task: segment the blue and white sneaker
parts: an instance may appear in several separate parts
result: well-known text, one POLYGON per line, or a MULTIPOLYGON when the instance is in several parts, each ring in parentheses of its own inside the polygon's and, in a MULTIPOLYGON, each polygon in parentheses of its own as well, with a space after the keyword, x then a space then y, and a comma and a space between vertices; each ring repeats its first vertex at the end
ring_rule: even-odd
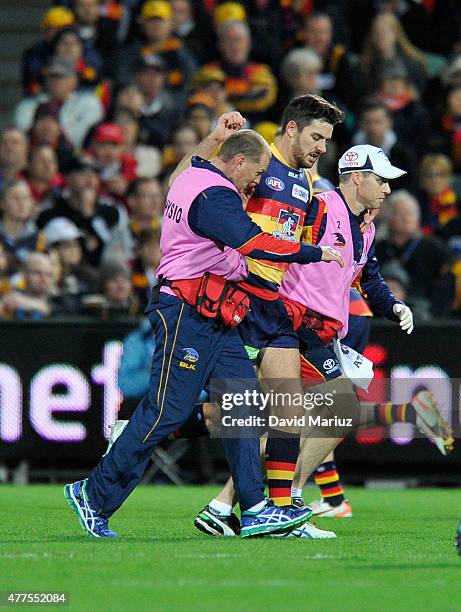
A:
POLYGON ((273 537, 295 537, 299 538, 320 539, 333 539, 337 537, 334 531, 323 530, 318 528, 310 522, 306 522, 301 526, 293 529, 287 532, 281 533, 276 533, 270 536, 273 537))
POLYGON ((64 494, 68 503, 76 514, 83 529, 90 535, 95 538, 116 538, 117 534, 110 530, 108 523, 108 519, 97 514, 90 504, 85 491, 85 486, 87 479, 65 485, 64 490, 64 494))
POLYGON ((307 507, 301 508, 297 508, 293 506, 276 506, 269 500, 261 511, 257 512, 244 511, 241 516, 241 526, 240 537, 248 537, 262 535, 270 533, 276 533, 288 531, 305 523, 310 517, 312 513, 311 509, 307 507))

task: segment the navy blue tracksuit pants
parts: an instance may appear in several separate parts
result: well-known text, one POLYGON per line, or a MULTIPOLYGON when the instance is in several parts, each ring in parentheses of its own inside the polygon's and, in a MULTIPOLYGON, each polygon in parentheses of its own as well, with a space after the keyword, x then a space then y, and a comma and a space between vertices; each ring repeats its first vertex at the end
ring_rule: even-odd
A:
MULTIPOLYGON (((226 379, 250 379, 252 388, 258 389, 256 376, 236 329, 228 329, 198 314, 195 308, 168 294, 160 293, 159 302, 151 303, 147 310, 155 335, 156 341, 148 392, 139 404, 122 434, 89 476, 86 490, 92 506, 103 516, 110 517, 121 505, 137 485, 144 472, 155 444, 180 427, 190 416, 202 390, 210 378, 222 381, 226 379)), ((241 509, 245 510, 264 499, 260 461, 258 432, 253 437, 223 438, 224 449, 232 474, 241 509)))

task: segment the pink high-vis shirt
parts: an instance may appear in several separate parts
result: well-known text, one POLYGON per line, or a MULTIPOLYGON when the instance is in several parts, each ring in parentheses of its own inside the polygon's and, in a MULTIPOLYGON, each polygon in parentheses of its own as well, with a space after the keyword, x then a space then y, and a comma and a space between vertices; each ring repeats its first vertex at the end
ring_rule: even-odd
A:
POLYGON ((324 203, 327 211, 327 221, 325 231, 317 246, 330 246, 341 252, 344 262, 344 269, 335 262, 320 262, 306 265, 294 264, 290 265, 281 286, 280 293, 290 299, 294 300, 327 317, 335 319, 342 324, 342 329, 337 333, 340 339, 346 336, 348 329, 350 290, 353 281, 367 262, 369 252, 375 236, 375 228, 373 223, 363 235, 363 250, 359 261, 354 261, 354 253, 353 240, 348 210, 341 196, 335 191, 327 191, 316 195, 317 199, 324 203))
POLYGON ((193 232, 188 223, 189 210, 193 202, 198 195, 209 187, 226 187, 238 193, 237 189, 230 181, 218 174, 207 169, 193 167, 189 167, 176 178, 167 195, 167 200, 164 213, 160 244, 162 256, 160 263, 157 269, 157 275, 169 280, 190 279, 202 277, 205 272, 210 272, 234 281, 239 281, 247 278, 248 270, 245 257, 233 249, 227 246, 218 246, 213 240, 200 236, 193 232))

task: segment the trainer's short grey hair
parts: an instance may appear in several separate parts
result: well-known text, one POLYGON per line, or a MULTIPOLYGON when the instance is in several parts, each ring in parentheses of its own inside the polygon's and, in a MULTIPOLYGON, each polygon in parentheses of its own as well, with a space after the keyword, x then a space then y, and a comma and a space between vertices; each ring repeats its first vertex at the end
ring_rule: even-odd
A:
POLYGON ((306 48, 301 48, 299 49, 295 49, 289 52, 284 59, 281 66, 281 75, 286 83, 291 84, 293 80, 304 74, 306 74, 320 70, 322 66, 322 62, 320 57, 314 50, 306 48))
POLYGON ((270 156, 270 150, 268 144, 262 136, 253 130, 247 129, 243 129, 231 135, 223 144, 217 156, 225 163, 237 155, 243 155, 253 162, 259 162, 265 152, 270 156))

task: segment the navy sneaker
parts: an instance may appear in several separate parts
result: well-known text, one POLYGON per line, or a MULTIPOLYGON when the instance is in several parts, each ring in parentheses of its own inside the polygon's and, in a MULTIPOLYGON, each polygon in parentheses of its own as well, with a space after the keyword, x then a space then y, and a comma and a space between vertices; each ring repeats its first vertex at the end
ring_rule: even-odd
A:
POLYGON ((217 513, 207 504, 199 513, 196 517, 194 523, 195 527, 207 535, 232 537, 240 535, 240 521, 234 513, 228 516, 217 513))
POLYGON ((241 516, 241 529, 240 533, 241 537, 248 537, 262 535, 269 533, 278 533, 287 531, 300 526, 307 522, 312 513, 311 509, 307 507, 301 508, 297 508, 293 506, 276 506, 269 500, 261 511, 257 512, 244 511, 241 516))
POLYGON ((116 538, 117 534, 110 530, 108 523, 108 519, 99 515, 91 506, 88 500, 85 490, 85 486, 87 479, 65 485, 64 490, 64 494, 68 503, 77 515, 83 529, 90 535, 95 538, 116 538))

